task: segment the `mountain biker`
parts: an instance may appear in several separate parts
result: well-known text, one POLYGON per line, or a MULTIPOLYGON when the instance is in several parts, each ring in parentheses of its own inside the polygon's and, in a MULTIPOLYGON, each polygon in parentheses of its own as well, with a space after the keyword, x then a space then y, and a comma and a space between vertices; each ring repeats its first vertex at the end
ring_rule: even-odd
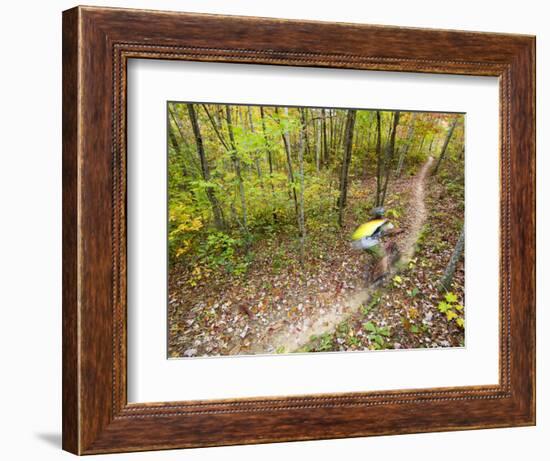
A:
POLYGON ((372 210, 373 219, 363 224, 357 228, 352 237, 352 246, 357 249, 365 250, 374 259, 373 268, 370 277, 367 271, 367 279, 373 283, 380 281, 388 274, 390 263, 390 256, 388 252, 393 256, 398 251, 395 242, 389 241, 385 243, 381 241, 384 237, 400 233, 388 219, 384 218, 385 210, 383 207, 377 207, 372 210))

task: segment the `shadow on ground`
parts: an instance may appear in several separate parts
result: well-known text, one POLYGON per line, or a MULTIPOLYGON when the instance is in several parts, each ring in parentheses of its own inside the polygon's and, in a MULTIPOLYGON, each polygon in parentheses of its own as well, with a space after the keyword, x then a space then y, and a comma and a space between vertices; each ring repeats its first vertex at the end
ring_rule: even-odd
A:
POLYGON ((39 433, 35 434, 37 438, 49 445, 54 447, 57 448, 61 449, 62 441, 62 437, 61 433, 39 433))

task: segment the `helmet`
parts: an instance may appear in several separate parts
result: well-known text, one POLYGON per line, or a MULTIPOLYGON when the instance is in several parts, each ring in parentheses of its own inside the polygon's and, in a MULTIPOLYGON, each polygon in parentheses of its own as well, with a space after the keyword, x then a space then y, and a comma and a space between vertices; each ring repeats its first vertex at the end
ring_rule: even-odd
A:
POLYGON ((385 208, 382 206, 378 206, 380 207, 376 207, 371 210, 372 215, 377 218, 381 218, 384 217, 385 212, 385 208))

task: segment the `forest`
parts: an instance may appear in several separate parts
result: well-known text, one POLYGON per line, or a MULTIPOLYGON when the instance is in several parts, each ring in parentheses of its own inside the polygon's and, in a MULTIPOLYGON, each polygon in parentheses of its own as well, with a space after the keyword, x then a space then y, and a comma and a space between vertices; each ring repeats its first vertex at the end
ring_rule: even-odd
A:
POLYGON ((464 347, 464 114, 329 108, 257 106, 171 102, 167 103, 168 195, 168 356, 172 358, 250 354, 272 354, 450 347, 464 347), (387 264, 381 278, 372 280, 377 258, 353 245, 353 239, 362 223, 391 223, 392 232, 373 234, 384 246, 387 264), (378 222, 373 221, 373 210, 384 210, 378 222))

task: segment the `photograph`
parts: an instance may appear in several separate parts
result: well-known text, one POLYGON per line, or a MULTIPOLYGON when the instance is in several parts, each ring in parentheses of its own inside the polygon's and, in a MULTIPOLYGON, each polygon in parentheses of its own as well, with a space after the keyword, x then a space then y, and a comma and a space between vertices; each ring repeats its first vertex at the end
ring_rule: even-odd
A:
POLYGON ((167 103, 168 214, 168 358, 457 347, 465 347, 464 263, 465 153, 464 132, 465 114, 379 109, 331 108, 220 104, 171 101, 167 103))

